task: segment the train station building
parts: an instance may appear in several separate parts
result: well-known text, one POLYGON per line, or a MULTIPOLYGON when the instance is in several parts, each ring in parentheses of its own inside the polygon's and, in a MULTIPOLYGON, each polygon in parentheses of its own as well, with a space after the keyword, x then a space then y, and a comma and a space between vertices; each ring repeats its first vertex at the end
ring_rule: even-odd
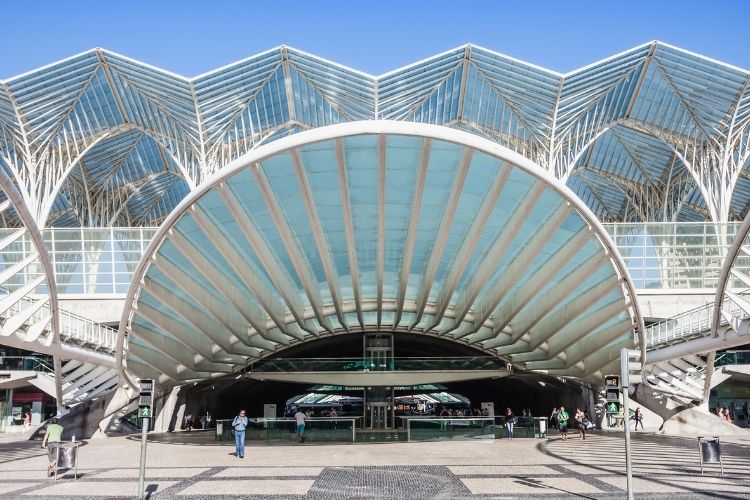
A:
POLYGON ((683 427, 731 430, 710 412, 727 406, 736 424, 748 420, 750 364, 748 332, 750 273, 750 72, 654 40, 564 75, 478 46, 466 45, 375 77, 284 45, 196 77, 181 76, 103 49, 93 49, 0 83, 0 432, 17 429, 27 412, 35 425, 57 412, 87 435, 116 433, 136 409, 140 378, 157 381, 156 431, 178 430, 187 415, 226 419, 245 406, 252 417, 274 419, 303 407, 321 416, 333 409, 354 421, 352 429, 399 431, 408 417, 434 414, 441 408, 490 415, 511 407, 518 414, 546 417, 552 406, 582 407, 605 426, 603 376, 620 373, 622 348, 630 350, 631 397, 669 428, 679 413, 683 427))

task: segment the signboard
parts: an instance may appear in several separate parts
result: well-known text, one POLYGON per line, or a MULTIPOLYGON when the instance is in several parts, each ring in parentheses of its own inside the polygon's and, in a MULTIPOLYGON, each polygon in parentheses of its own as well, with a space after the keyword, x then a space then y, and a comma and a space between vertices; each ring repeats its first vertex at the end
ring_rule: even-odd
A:
POLYGON ((269 419, 271 419, 276 418, 277 414, 277 405, 275 404, 264 404, 264 418, 269 419))
POLYGON ((493 416, 495 415, 494 408, 494 402, 482 402, 480 406, 484 414, 484 410, 486 410, 487 417, 488 416, 493 416))

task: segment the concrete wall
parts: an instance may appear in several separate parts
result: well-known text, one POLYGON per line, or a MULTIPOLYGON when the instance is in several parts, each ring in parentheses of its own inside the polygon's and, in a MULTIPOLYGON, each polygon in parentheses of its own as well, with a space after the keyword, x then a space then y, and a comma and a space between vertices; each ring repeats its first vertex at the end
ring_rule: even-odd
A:
POLYGON ((692 309, 702 306, 713 301, 715 297, 715 290, 699 289, 693 290, 638 290, 637 293, 639 305, 644 318, 648 321, 657 321, 669 318, 692 309))
POLYGON ((68 295, 62 295, 59 300, 60 308, 96 322, 114 326, 118 325, 124 308, 124 295, 91 295, 93 296, 79 295, 74 296, 68 295))

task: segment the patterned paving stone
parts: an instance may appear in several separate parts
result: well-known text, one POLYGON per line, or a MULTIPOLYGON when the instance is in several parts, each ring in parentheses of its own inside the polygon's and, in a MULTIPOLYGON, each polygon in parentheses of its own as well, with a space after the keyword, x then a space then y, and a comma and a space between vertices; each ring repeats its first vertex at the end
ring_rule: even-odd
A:
MULTIPOLYGON (((149 468, 146 472, 146 479, 161 478, 183 478, 192 477, 208 470, 207 468, 149 468)), ((133 478, 137 479, 139 475, 139 469, 135 468, 129 468, 127 469, 113 469, 99 473, 96 477, 98 479, 114 479, 133 478)))
POLYGON ((323 467, 285 467, 231 467, 220 471, 213 475, 213 477, 284 477, 307 476, 318 476, 322 471, 323 467))
POLYGON ((315 482, 310 492, 310 499, 373 498, 406 499, 451 498, 465 498, 471 493, 446 466, 400 467, 326 467, 315 482))
POLYGON ((589 493, 604 493, 599 489, 578 479, 566 478, 546 478, 469 478, 461 480, 472 494, 533 494, 568 495, 577 495, 589 493))
POLYGON ((531 465, 511 465, 493 466, 484 465, 480 466, 448 466, 449 470, 458 476, 475 475, 517 475, 521 476, 555 474, 560 474, 560 472, 545 466, 531 465))
POLYGON ((235 495, 243 497, 265 495, 305 495, 313 485, 314 480, 271 480, 255 479, 253 480, 226 480, 200 481, 184 489, 177 494, 180 496, 195 495, 203 497, 235 495))
MULTIPOLYGON (((472 442, 398 443, 384 445, 278 446, 255 446, 251 457, 243 461, 231 456, 231 445, 207 444, 191 436, 172 436, 171 441, 150 443, 148 461, 150 500, 349 500, 423 500, 575 499, 625 499, 625 486, 622 436, 615 433, 593 433, 587 441, 521 440, 476 443, 472 442)), ((71 474, 56 483, 43 475, 48 460, 37 445, 29 455, 25 446, 0 443, 12 460, 0 463, 0 499, 69 500, 133 499, 137 486, 137 466, 140 447, 136 440, 116 438, 88 442, 81 456, 82 477, 74 482, 71 474)), ((643 434, 633 439, 636 498, 660 500, 702 500, 707 497, 750 500, 750 439, 722 445, 726 475, 721 477, 716 466, 703 476, 699 475, 695 440, 643 434)))
MULTIPOLYGON (((49 496, 56 497, 83 496, 87 498, 94 497, 134 497, 137 490, 137 481, 67 481, 59 481, 49 486, 34 490, 35 491, 23 493, 24 496, 49 496)), ((158 493, 175 484, 175 481, 159 481, 155 482, 148 482, 151 491, 158 493)))
POLYGON ((0 495, 9 493, 34 486, 37 483, 20 483, 14 482, 16 483, 10 483, 0 484, 0 495))

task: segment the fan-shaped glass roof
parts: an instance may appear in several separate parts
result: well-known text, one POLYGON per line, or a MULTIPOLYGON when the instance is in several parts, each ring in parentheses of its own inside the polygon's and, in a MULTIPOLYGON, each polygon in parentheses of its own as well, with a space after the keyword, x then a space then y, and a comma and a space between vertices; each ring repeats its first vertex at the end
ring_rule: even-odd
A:
POLYGON ((240 158, 187 197, 159 230, 135 275, 121 332, 128 332, 127 366, 134 373, 169 384, 224 375, 287 347, 324 336, 377 331, 422 333, 467 344, 525 367, 579 377, 598 377, 602 369, 617 362, 620 347, 634 345, 632 285, 604 230, 594 216, 572 192, 528 160, 475 135, 443 127, 372 120, 322 128, 288 137, 240 158))

